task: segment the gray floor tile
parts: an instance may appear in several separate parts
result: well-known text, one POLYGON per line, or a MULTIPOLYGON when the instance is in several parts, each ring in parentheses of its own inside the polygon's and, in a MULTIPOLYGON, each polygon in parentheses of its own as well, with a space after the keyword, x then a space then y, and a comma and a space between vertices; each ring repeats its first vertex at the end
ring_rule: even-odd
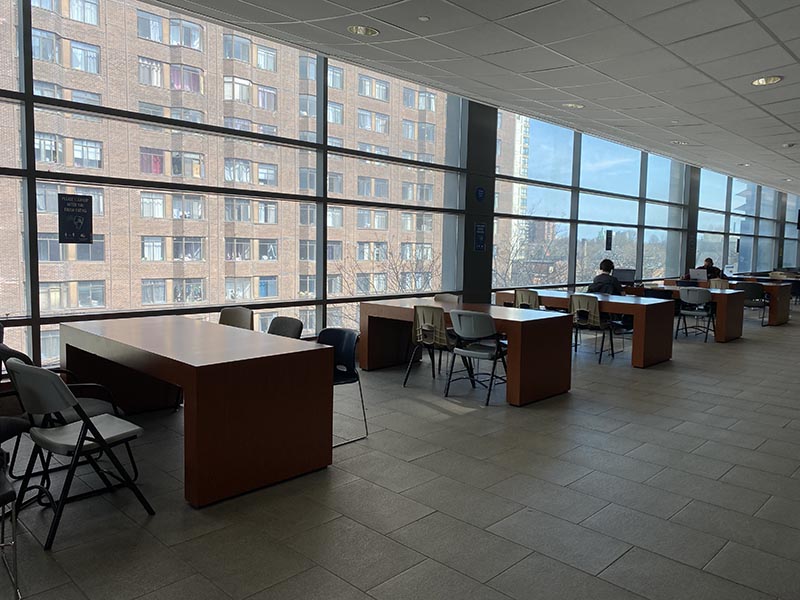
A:
POLYGON ((446 429, 444 425, 414 416, 399 412, 393 412, 370 419, 370 423, 388 429, 414 437, 420 437, 428 434, 446 429))
POLYGON ((648 443, 641 446, 630 452, 627 456, 684 471, 713 479, 718 479, 734 465, 732 463, 705 457, 648 443))
MULTIPOLYGON (((20 586, 23 597, 29 597, 44 591, 60 587, 69 582, 69 577, 54 558, 53 553, 45 552, 42 548, 41 544, 20 526, 18 530, 18 551, 20 586)), ((11 597, 10 585, 6 586, 6 574, 0 565, 0 584, 11 597)), ((9 535, 8 529, 5 535, 9 535)))
POLYGON ((551 434, 552 437, 565 438, 574 442, 578 445, 588 446, 602 450, 619 454, 625 454, 641 444, 640 442, 626 438, 571 425, 567 427, 551 434))
POLYGON ((641 482, 646 480, 662 470, 662 466, 651 463, 589 447, 582 446, 562 455, 562 459, 581 465, 590 469, 607 473, 635 481, 641 482))
POLYGON ((775 427, 784 427, 789 421, 789 419, 757 412, 752 410, 723 405, 718 405, 708 410, 709 413, 736 418, 740 420, 749 421, 775 427))
POLYGON ((679 434, 633 423, 624 426, 613 432, 613 435, 627 438, 643 442, 651 443, 668 448, 689 452, 703 443, 703 439, 691 436, 679 434))
POLYGON ((672 429, 673 432, 685 434, 732 445, 750 449, 755 449, 765 441, 765 438, 760 436, 716 428, 689 422, 684 423, 672 429))
POLYGON ((591 469, 563 460, 552 458, 524 449, 518 449, 502 453, 487 459, 491 462, 506 468, 552 482, 559 485, 567 485, 591 472, 591 469))
POLYGON ((431 560, 427 560, 402 573, 380 585, 370 590, 370 595, 379 600, 418 600, 423 598, 427 600, 450 600, 454 598, 466 600, 503 600, 504 596, 497 592, 443 565, 431 560))
POLYGON ((474 487, 485 488, 506 479, 514 474, 514 472, 493 463, 480 460, 448 450, 444 450, 415 460, 413 464, 474 487))
POLYGON ((141 597, 139 600, 181 600, 185 599, 198 600, 228 600, 229 596, 203 576, 199 575, 194 575, 186 579, 173 583, 141 597))
POLYGON ((785 499, 777 496, 773 496, 768 500, 756 514, 757 517, 792 527, 796 529, 800 529, 800 502, 785 499))
POLYGON ((347 518, 342 517, 291 538, 287 541, 291 547, 307 556, 320 565, 359 589, 365 591, 378 585, 424 560, 424 556, 347 518))
POLYGON ((708 412, 696 411, 670 406, 659 409, 655 414, 714 427, 725 429, 736 423, 739 419, 734 417, 729 417, 718 415, 708 412))
POLYGON ((373 451, 338 463, 337 467, 396 492, 401 492, 437 477, 438 474, 390 455, 377 451, 373 451))
POLYGON ((522 505, 445 477, 439 478, 407 491, 403 495, 431 508, 472 524, 480 528, 484 528, 523 508, 522 505))
POLYGON ((584 526, 686 564, 701 568, 724 546, 726 540, 627 508, 611 504, 583 522, 584 526))
POLYGON ((580 492, 525 475, 516 475, 486 489, 487 491, 561 518, 577 523, 606 506, 607 502, 580 492))
POLYGON ((597 574, 616 560, 630 548, 628 544, 569 522, 532 509, 524 509, 487 529, 491 532, 592 574, 597 574))
POLYGON ((267 587, 312 567, 313 563, 305 557, 280 542, 271 540, 267 535, 249 523, 242 523, 216 531, 173 547, 179 556, 228 594, 235 598, 244 598, 267 587), (262 567, 269 564, 268 570, 262 567))
POLYGON ((697 454, 733 463, 776 474, 789 476, 800 467, 800 461, 784 458, 758 451, 733 446, 712 441, 709 441, 693 451, 697 454))
POLYGON ((738 583, 776 595, 785 600, 797 600, 800 596, 800 572, 797 562, 792 561, 745 546, 730 542, 706 567, 707 571, 729 579, 738 583))
POLYGON ((407 546, 455 570, 481 582, 485 582, 503 571, 530 553, 530 550, 493 534, 443 514, 437 512, 392 533, 390 537, 407 546))
POLYGON ((651 479, 647 481, 647 485, 667 490, 671 492, 748 514, 754 514, 768 498, 767 494, 747 489, 734 485, 667 468, 651 479))
POLYGON ((387 429, 370 435, 360 443, 371 449, 380 451, 406 461, 412 461, 419 458, 439 451, 442 447, 433 443, 428 442, 387 429))
POLYGON ((570 487, 590 495, 658 517, 667 518, 674 514, 689 502, 690 498, 672 493, 608 474, 595 471, 570 485, 570 487))
POLYGON ((670 430, 684 422, 680 419, 677 419, 622 408, 614 408, 602 414, 602 416, 616 419, 628 423, 635 423, 649 427, 665 430, 670 430))
POLYGON ((369 596, 328 571, 320 567, 314 567, 273 586, 252 596, 247 600, 369 600, 369 596))
POLYGON ((477 436, 463 431, 453 430, 444 430, 419 437, 423 440, 433 443, 458 453, 482 460, 503 452, 515 446, 511 442, 484 436, 477 436))
POLYGON ((789 428, 791 427, 780 427, 742 420, 730 427, 730 430, 762 437, 768 439, 783 441, 796 444, 800 444, 800 430, 789 428))
POLYGON ((723 477, 722 481, 768 494, 782 497, 791 500, 800 501, 800 480, 773 474, 741 466, 736 466, 723 477))
POLYGON ((642 598, 603 580, 538 553, 534 553, 489 582, 490 586, 517 600, 634 600, 642 598))
POLYGON ((599 575, 601 578, 653 600, 768 600, 772 597, 724 579, 638 548, 634 548, 599 575))
POLYGON ((694 501, 671 518, 673 521, 701 531, 757 549, 794 560, 800 560, 800 531, 759 518, 699 502, 694 501))
POLYGON ((323 494, 314 495, 315 500, 348 517, 381 533, 387 533, 430 514, 434 509, 410 498, 363 480, 360 480, 335 488, 323 494))
MULTIPOLYGON (((21 592, 26 600, 87 600, 87 598, 73 583, 69 583, 34 595, 28 595, 23 589, 21 592)), ((8 586, 3 586, 0 590, 0 597, 3 600, 17 600, 16 593, 8 586)))
POLYGON ((250 494, 233 500, 231 508, 246 520, 255 523, 259 529, 276 539, 283 539, 337 518, 341 514, 321 504, 303 496, 294 495, 288 496, 273 496, 250 494))
POLYGON ((800 461, 800 444, 796 444, 788 442, 767 439, 767 441, 758 448, 758 452, 791 459, 796 461, 800 461))

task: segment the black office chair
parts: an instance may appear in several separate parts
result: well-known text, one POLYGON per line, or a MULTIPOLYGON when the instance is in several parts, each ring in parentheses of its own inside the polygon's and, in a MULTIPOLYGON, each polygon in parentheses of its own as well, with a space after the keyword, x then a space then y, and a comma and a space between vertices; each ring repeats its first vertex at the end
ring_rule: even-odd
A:
POLYGON ((795 304, 800 303, 800 281, 791 281, 791 296, 795 304))
POLYGON ((359 335, 357 331, 341 328, 325 328, 318 333, 317 343, 328 345, 334 348, 333 386, 358 383, 365 430, 364 436, 338 443, 333 446, 337 447, 368 438, 368 427, 362 388, 356 364, 356 351, 359 335))
POLYGON ((267 333, 284 337, 296 339, 300 339, 303 328, 303 322, 300 320, 292 317, 278 316, 273 318, 269 325, 267 333))
POLYGON ((761 283, 753 282, 740 282, 735 285, 735 289, 743 291, 745 296, 744 307, 749 308, 760 310, 761 327, 766 326, 765 320, 766 312, 770 302, 768 296, 764 291, 764 287, 761 283))

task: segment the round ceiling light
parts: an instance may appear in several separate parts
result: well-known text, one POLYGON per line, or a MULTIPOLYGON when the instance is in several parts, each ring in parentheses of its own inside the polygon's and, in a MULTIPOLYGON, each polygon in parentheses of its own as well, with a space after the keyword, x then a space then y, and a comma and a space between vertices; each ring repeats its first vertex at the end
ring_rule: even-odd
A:
POLYGON ((688 145, 688 143, 687 141, 679 140, 672 140, 670 143, 674 145, 688 145))
POLYGON ((351 25, 346 28, 352 34, 361 36, 372 37, 379 35, 380 31, 370 26, 360 25, 351 25))
POLYGON ((572 109, 581 109, 585 108, 585 105, 578 103, 573 103, 569 102, 571 103, 562 103, 561 107, 572 109))
POLYGON ((749 167, 751 166, 750 163, 739 163, 738 166, 743 167, 749 167))
POLYGON ((428 22, 431 20, 429 16, 425 15, 421 15, 417 17, 420 22, 428 22))
POLYGON ((778 75, 770 75, 755 79, 750 83, 754 86, 767 86, 776 84, 781 82, 785 77, 778 75))

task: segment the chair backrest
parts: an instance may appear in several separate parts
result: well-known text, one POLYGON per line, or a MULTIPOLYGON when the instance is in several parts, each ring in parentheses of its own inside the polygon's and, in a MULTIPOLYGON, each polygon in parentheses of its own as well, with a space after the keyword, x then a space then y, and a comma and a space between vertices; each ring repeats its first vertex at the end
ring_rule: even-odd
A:
POLYGON ((459 295, 447 293, 442 293, 434 295, 434 301, 439 302, 446 302, 457 303, 461 301, 461 296, 459 295))
POLYGON ((538 309, 540 305, 538 292, 534 290, 522 289, 517 289, 515 292, 515 299, 514 303, 516 307, 521 308, 523 304, 527 305, 527 308, 538 309))
POLYGON ((590 326, 598 326, 601 322, 599 306, 599 302, 596 296, 589 294, 574 293, 570 297, 569 311, 574 315, 576 319, 587 321, 590 326))
POLYGON ((440 307, 423 305, 416 305, 414 308, 414 318, 412 334, 412 341, 416 344, 422 344, 443 346, 447 346, 448 341, 444 310, 440 307))
POLYGON ((792 281, 791 284, 791 296, 796 297, 800 296, 800 281, 792 281))
POLYGON ((55 373, 43 368, 27 364, 16 358, 10 358, 6 364, 23 408, 29 415, 46 415, 66 410, 77 404, 75 397, 61 378, 55 373))
POLYGON ((271 320, 267 333, 295 339, 299 339, 303 329, 303 322, 300 320, 292 317, 282 316, 276 316, 271 320))
POLYGON ((474 340, 490 338, 496 335, 496 331, 493 319, 491 315, 487 313, 474 311, 452 310, 450 315, 454 331, 459 338, 466 340, 474 340))
POLYGON ((680 287, 696 287, 696 282, 691 280, 676 280, 676 285, 680 287))
POLYGON ((358 373, 356 367, 356 349, 359 337, 359 332, 350 329, 340 328, 325 328, 319 332, 317 339, 318 343, 334 347, 334 372, 340 375, 351 375, 358 378, 358 373))
POLYGON ((736 285, 736 289, 743 291, 745 296, 745 300, 762 300, 765 298, 763 285, 756 282, 738 282, 736 285))
POLYGON ((712 297, 709 289, 694 287, 686 287, 679 290, 679 293, 681 301, 687 304, 696 305, 702 305, 711 302, 712 297))
POLYGON ((245 329, 253 330, 253 311, 244 307, 235 306, 222 308, 220 312, 219 324, 223 325, 232 326, 245 329))
POLYGON ((652 289, 644 288, 644 297, 663 299, 673 299, 673 292, 670 290, 652 289))
POLYGON ((709 287, 713 289, 729 289, 730 284, 727 280, 719 278, 709 279, 709 287))
POLYGON ((33 360, 25 354, 8 346, 4 343, 0 343, 0 363, 6 365, 9 359, 15 358, 28 365, 33 365, 33 360))

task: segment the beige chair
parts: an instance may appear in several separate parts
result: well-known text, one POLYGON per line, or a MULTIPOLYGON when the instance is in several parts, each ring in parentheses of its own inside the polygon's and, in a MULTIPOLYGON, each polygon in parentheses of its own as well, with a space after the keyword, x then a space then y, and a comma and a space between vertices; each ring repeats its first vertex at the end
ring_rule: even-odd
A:
POLYGON ((434 301, 438 302, 459 303, 461 300, 461 296, 459 295, 447 293, 442 293, 434 295, 434 301))
POLYGON ((235 306, 233 307, 226 307, 220 310, 219 324, 246 329, 253 330, 253 311, 244 307, 235 306))
POLYGON ((515 294, 514 307, 521 308, 539 309, 540 305, 538 292, 534 290, 524 289, 516 289, 515 294))
POLYGON ((709 287, 713 289, 730 289, 730 284, 727 280, 719 278, 709 279, 709 287))
POLYGON ((608 316, 601 313, 599 309, 599 301, 595 295, 575 293, 570 296, 569 310, 574 319, 574 348, 577 353, 579 331, 583 329, 598 331, 602 331, 602 336, 598 363, 602 363, 606 333, 607 331, 609 335, 611 353, 612 359, 615 355, 613 328, 613 324, 608 316))
POLYGON ((421 305, 416 305, 414 309, 414 317, 412 333, 412 342, 414 346, 408 365, 403 384, 405 388, 413 364, 416 358, 418 350, 422 352, 427 349, 431 360, 432 378, 436 378, 435 350, 439 350, 439 368, 441 372, 441 357, 443 351, 452 352, 456 340, 455 336, 446 326, 444 310, 440 307, 421 305))

